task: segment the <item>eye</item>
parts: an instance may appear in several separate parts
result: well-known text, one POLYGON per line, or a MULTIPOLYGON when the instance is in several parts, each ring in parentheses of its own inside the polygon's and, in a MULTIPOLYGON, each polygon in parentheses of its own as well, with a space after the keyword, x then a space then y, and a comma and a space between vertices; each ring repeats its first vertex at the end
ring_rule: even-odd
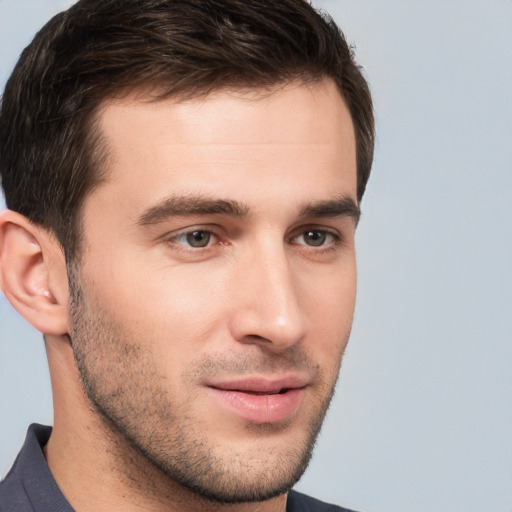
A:
POLYGON ((177 243, 195 248, 203 248, 208 246, 215 242, 216 238, 214 234, 208 231, 204 230, 192 230, 194 231, 185 232, 180 234, 172 239, 177 243))
POLYGON ((336 235, 327 231, 313 229, 315 230, 309 230, 302 233, 299 236, 295 237, 294 242, 301 245, 305 245, 313 247, 318 247, 328 245, 333 243, 337 241, 336 235))

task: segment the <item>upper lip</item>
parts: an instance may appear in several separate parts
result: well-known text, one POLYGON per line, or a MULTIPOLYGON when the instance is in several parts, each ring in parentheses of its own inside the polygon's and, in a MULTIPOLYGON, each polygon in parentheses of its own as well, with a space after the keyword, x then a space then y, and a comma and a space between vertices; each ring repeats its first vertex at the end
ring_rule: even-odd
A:
POLYGON ((252 393, 260 393, 275 394, 292 389, 303 388, 308 385, 308 379, 302 376, 295 375, 278 378, 253 377, 226 379, 207 383, 208 387, 229 391, 238 391, 252 393))

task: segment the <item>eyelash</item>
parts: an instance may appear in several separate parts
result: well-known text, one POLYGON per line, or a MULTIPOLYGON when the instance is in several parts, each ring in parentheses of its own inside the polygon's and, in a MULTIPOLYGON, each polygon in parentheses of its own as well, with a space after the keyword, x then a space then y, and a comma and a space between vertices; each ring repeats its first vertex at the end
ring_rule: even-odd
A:
MULTIPOLYGON (((184 251, 188 253, 203 252, 217 244, 224 245, 228 245, 228 243, 222 241, 222 236, 216 230, 211 227, 197 226, 185 230, 167 237, 165 239, 169 244, 173 244, 177 250, 184 251), (195 233, 202 233, 218 240, 211 243, 209 238, 207 245, 195 247, 179 241, 181 239, 195 233)), ((318 253, 326 252, 334 249, 343 243, 343 236, 337 232, 325 228, 313 227, 302 228, 299 233, 297 231, 288 239, 292 244, 305 247, 318 253), (321 234, 328 238, 331 237, 331 241, 317 246, 303 243, 292 242, 299 238, 312 233, 321 234)))
POLYGON ((214 232, 211 228, 206 229, 204 228, 193 228, 173 235, 167 239, 167 241, 176 243, 181 246, 188 247, 192 250, 199 249, 203 249, 211 247, 210 240, 211 237, 220 238, 218 234, 214 232), (194 233, 202 233, 208 235, 209 239, 207 245, 203 246, 199 246, 195 247, 191 245, 187 245, 184 243, 180 243, 179 239, 186 237, 190 235, 194 235, 194 233))
POLYGON ((218 242, 223 245, 227 245, 222 241, 221 235, 216 230, 209 226, 208 227, 202 226, 197 226, 166 236, 164 240, 176 250, 190 254, 193 254, 206 251, 218 242), (201 233, 206 234, 215 239, 215 237, 218 241, 211 244, 209 239, 208 244, 203 247, 196 247, 180 242, 179 240, 195 233, 201 233))
POLYGON ((312 234, 320 234, 325 238, 331 238, 331 241, 320 245, 309 245, 305 243, 295 243, 298 245, 303 245, 318 252, 323 252, 334 249, 342 243, 342 237, 339 233, 328 230, 324 228, 315 228, 313 227, 300 232, 299 234, 294 236, 292 240, 312 234))

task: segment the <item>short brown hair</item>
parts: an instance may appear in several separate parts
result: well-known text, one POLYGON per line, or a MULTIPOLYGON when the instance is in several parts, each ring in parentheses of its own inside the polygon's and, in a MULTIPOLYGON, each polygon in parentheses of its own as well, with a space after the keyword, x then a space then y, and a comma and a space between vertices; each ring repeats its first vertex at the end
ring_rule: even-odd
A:
POLYGON ((357 196, 362 198, 371 169, 374 144, 374 122, 371 96, 366 82, 341 31, 328 15, 317 11, 304 0, 81 0, 68 10, 57 15, 39 32, 23 53, 6 86, 0 113, 0 170, 7 206, 53 232, 62 246, 69 262, 77 253, 80 239, 79 213, 85 196, 101 179, 101 138, 94 126, 94 116, 102 102, 113 96, 137 89, 151 88, 159 91, 158 98, 173 96, 195 97, 223 87, 265 88, 293 81, 314 82, 328 76, 335 81, 350 111, 355 128, 357 159, 357 196))

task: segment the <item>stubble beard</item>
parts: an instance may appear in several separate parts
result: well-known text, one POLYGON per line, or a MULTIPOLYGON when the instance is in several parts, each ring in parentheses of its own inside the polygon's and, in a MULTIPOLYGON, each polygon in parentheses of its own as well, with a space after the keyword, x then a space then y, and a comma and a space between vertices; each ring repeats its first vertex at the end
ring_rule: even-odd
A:
MULTIPOLYGON (((301 442, 279 447, 279 452, 240 453, 228 446, 221 446, 205 434, 209 426, 208 420, 190 414, 187 400, 180 401, 171 399, 165 376, 158 373, 152 355, 112 318, 107 318, 100 308, 84 298, 82 289, 75 274, 71 281, 71 327, 70 338, 76 364, 83 389, 93 411, 104 427, 104 431, 115 448, 119 469, 136 486, 151 486, 148 476, 156 471, 169 480, 170 488, 177 484, 201 499, 222 504, 264 501, 288 492, 300 478, 308 466, 318 434, 334 393, 337 377, 319 387, 316 408, 311 415, 301 442)), ((277 361, 264 354, 258 363, 252 360, 204 360, 182 378, 192 378, 198 374, 223 368, 261 370, 293 365, 307 366, 311 364, 303 353, 289 353, 277 361)), ((248 436, 271 438, 289 427, 285 424, 251 424, 247 426, 248 436)), ((321 382, 322 376, 318 367, 315 372, 321 382)))

